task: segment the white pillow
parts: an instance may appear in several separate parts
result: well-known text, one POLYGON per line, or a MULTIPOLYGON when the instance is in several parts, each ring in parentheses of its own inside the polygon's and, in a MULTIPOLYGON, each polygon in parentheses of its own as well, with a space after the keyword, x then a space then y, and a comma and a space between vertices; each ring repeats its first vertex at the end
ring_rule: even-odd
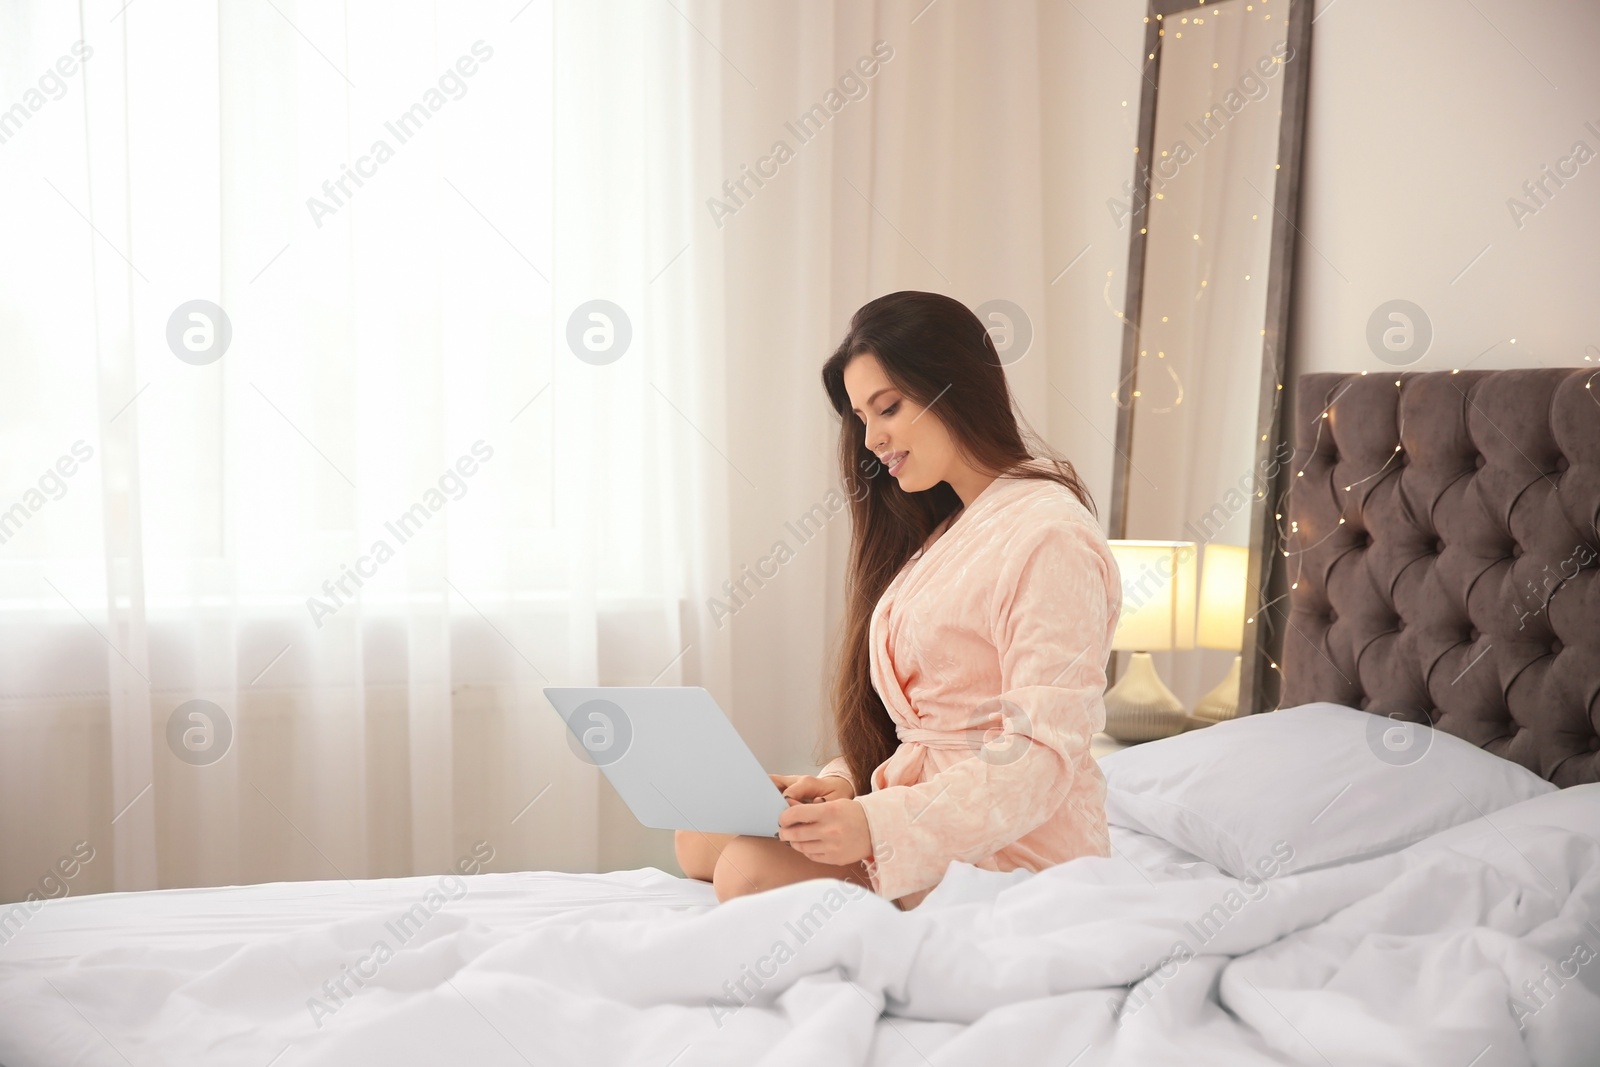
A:
POLYGON ((1329 703, 1314 703, 1240 718, 1115 752, 1099 760, 1107 781, 1107 822, 1154 835, 1202 858, 1234 877, 1266 877, 1395 851, 1438 832, 1557 788, 1524 768, 1444 732, 1329 703))

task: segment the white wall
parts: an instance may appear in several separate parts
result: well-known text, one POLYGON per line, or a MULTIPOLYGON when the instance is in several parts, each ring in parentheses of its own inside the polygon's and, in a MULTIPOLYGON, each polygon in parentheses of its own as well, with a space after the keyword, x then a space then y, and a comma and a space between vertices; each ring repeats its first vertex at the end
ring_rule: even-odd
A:
POLYGON ((1565 0, 1407 0, 1319 0, 1313 31, 1310 96, 1300 223, 1304 236, 1297 263, 1293 362, 1300 372, 1389 369, 1365 343, 1366 321, 1377 306, 1393 297, 1412 300, 1430 317, 1434 332, 1431 350, 1408 370, 1576 365, 1600 365, 1600 36, 1600 3, 1565 0), (1506 201, 1525 196, 1521 186, 1570 155, 1580 140, 1596 155, 1536 212, 1515 223, 1506 201))

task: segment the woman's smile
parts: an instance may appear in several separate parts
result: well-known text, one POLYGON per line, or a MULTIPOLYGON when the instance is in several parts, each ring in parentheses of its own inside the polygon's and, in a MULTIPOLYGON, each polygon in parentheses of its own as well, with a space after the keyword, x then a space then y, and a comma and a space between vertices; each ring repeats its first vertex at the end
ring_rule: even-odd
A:
POLYGON ((888 473, 892 476, 898 477, 900 471, 903 467, 906 458, 909 454, 908 450, 885 453, 880 459, 888 469, 888 473))

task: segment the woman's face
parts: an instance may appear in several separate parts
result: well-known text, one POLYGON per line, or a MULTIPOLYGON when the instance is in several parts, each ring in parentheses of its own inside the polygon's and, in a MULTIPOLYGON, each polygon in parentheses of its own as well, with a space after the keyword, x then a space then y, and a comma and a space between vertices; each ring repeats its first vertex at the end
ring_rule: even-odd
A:
POLYGON ((903 491, 914 492, 928 490, 947 480, 955 485, 965 467, 946 428, 932 410, 916 404, 891 384, 876 356, 867 352, 854 358, 845 368, 843 379, 855 416, 865 424, 865 445, 876 454, 903 491))

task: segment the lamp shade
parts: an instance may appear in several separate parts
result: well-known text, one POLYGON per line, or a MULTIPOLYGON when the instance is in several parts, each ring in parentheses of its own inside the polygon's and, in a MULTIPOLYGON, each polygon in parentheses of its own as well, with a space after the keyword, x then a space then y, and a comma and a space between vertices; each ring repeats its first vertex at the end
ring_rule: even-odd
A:
POLYGON ((1204 648, 1240 651, 1245 614, 1246 576, 1249 551, 1244 547, 1219 544, 1207 544, 1204 549, 1201 577, 1198 628, 1198 645, 1204 648))
POLYGON ((1191 541, 1113 540, 1108 542, 1122 577, 1123 595, 1122 607, 1112 646, 1117 651, 1147 651, 1195 648, 1196 572, 1196 544, 1191 541))

